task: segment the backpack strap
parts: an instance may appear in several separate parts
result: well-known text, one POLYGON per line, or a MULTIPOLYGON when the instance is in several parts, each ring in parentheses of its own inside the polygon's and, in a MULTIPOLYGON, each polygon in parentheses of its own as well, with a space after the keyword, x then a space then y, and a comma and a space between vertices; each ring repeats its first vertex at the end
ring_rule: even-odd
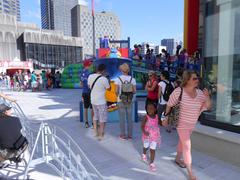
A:
POLYGON ((163 81, 167 86, 170 82, 170 80, 168 84, 164 79, 163 81))
POLYGON ((132 79, 132 75, 130 81, 131 84, 132 79))
MULTIPOLYGON (((119 77, 121 76, 118 77, 122 84, 123 84, 127 81, 123 82, 122 79, 119 77)), ((132 80, 132 75, 129 82, 130 84, 132 80)))
POLYGON ((103 76, 101 75, 97 77, 94 81, 91 88, 90 89, 90 94, 97 80, 101 77, 103 76))
POLYGON ((121 76, 118 77, 122 84, 123 84, 123 82, 121 78, 119 77, 121 76))

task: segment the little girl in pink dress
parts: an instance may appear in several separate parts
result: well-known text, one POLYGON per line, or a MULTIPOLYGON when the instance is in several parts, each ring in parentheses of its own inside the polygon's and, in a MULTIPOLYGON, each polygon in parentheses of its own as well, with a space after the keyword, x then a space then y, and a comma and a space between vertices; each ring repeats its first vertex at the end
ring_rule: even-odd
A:
POLYGON ((161 142, 160 139, 160 134, 159 121, 160 123, 158 116, 156 112, 157 110, 155 104, 153 104, 149 103, 147 106, 147 114, 144 118, 141 125, 142 133, 143 149, 142 160, 147 163, 148 162, 146 152, 147 154, 147 151, 150 147, 150 161, 149 166, 151 171, 155 171, 157 170, 155 164, 154 165, 155 151, 158 144, 159 146, 161 142))

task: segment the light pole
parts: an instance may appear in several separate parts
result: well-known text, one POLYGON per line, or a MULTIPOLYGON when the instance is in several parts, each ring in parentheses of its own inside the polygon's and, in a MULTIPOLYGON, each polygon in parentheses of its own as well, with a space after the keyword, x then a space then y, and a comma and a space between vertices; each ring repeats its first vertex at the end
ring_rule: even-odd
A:
POLYGON ((93 38, 93 58, 97 57, 96 56, 96 51, 95 36, 95 23, 94 8, 94 0, 92 0, 92 22, 93 36, 92 34, 93 38))

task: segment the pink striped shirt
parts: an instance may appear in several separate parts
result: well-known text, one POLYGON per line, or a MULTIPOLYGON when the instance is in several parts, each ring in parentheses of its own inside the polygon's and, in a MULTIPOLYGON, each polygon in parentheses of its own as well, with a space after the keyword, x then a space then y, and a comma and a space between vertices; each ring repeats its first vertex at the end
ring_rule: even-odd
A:
MULTIPOLYGON (((182 99, 180 105, 180 109, 179 120, 177 129, 194 129, 194 128, 201 113, 202 112, 206 110, 207 110, 205 103, 207 99, 201 90, 199 89, 195 90, 197 91, 197 96, 194 98, 190 97, 184 90, 184 87, 183 90, 182 99)), ((176 88, 170 96, 169 100, 167 104, 167 105, 171 107, 175 106, 178 102, 178 100, 181 90, 181 88, 176 88)))

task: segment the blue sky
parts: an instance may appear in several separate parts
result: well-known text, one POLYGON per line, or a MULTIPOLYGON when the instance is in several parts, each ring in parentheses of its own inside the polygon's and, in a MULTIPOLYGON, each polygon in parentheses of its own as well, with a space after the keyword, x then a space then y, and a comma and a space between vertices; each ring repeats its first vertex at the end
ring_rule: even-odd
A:
MULTIPOLYGON (((182 40, 183 33, 184 5, 184 0, 95 0, 95 11, 112 11, 120 18, 121 24, 122 39, 127 39, 128 35, 131 39, 131 46, 135 43, 147 42, 151 42, 156 44, 160 44, 162 38, 176 38, 182 40)), ((40 0, 20 0, 21 6, 21 20, 24 22, 30 22, 38 24, 40 27, 41 23, 40 0)), ((88 4, 91 8, 91 0, 88 0, 88 4)))

